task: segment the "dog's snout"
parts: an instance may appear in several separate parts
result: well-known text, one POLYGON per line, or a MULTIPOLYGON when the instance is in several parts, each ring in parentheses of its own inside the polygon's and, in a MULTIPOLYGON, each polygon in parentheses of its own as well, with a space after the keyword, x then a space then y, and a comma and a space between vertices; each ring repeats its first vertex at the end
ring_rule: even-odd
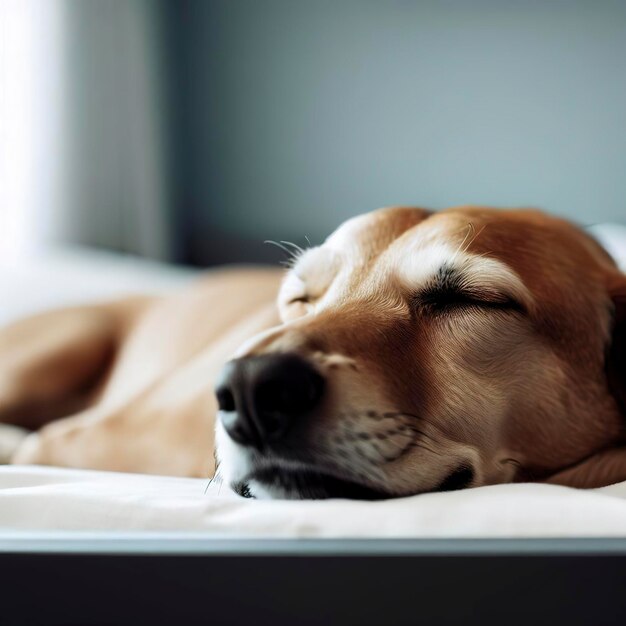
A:
POLYGON ((314 367, 304 359, 294 354, 274 354, 238 359, 227 363, 223 369, 215 390, 223 426, 232 439, 241 444, 261 448, 268 442, 280 439, 287 431, 294 420, 313 410, 319 402, 323 392, 324 380, 314 367))

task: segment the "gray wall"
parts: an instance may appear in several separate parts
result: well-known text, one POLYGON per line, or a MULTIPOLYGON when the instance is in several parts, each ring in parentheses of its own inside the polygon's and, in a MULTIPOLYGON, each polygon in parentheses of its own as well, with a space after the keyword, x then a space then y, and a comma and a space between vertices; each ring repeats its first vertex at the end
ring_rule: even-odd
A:
POLYGON ((179 229, 179 257, 196 262, 269 258, 261 243, 265 238, 302 240, 305 234, 317 242, 346 217, 383 205, 406 203, 438 207, 461 203, 541 206, 584 223, 626 219, 626 3, 617 1, 551 2, 489 0, 427 1, 387 0, 190 0, 167 3, 172 100, 176 114, 172 130, 176 145, 174 216, 179 229))

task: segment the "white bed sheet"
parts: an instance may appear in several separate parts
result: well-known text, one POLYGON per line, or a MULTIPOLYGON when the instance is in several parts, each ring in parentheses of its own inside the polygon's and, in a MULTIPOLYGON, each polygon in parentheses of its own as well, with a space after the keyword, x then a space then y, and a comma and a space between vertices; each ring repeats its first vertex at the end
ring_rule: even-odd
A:
POLYGON ((436 493, 378 502, 338 500, 314 501, 262 501, 239 498, 220 485, 201 479, 189 479, 25 466, 0 469, 0 531, 45 531, 56 530, 89 531, 157 531, 200 532, 219 537, 324 538, 369 537, 391 538, 508 537, 613 537, 626 535, 626 483, 598 490, 583 491, 562 487, 533 484, 500 485, 447 493, 436 493))
MULTIPOLYGON (((211 536, 308 538, 355 537, 575 537, 626 536, 626 482, 596 490, 585 491, 538 484, 497 485, 449 493, 428 494, 381 502, 359 502, 343 500, 313 501, 253 501, 237 497, 224 486, 204 480, 34 467, 0 466, 0 531, 199 531, 211 536)), ((0 270, 1 322, 43 308, 136 291, 163 291, 188 282, 196 273, 149 263, 138 264, 113 255, 75 251, 55 251, 18 272, 0 270)), ((599 225, 593 231, 621 263, 626 263, 626 226, 599 225)))

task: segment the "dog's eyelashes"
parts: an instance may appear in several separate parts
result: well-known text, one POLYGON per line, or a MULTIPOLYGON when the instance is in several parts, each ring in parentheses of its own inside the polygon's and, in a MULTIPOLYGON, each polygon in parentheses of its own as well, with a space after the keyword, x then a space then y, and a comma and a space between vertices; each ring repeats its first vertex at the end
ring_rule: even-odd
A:
POLYGON ((435 288, 416 295, 414 301, 415 305, 420 308, 435 312, 439 312, 451 310, 457 308, 463 309, 464 308, 476 307, 486 309, 499 309, 521 311, 522 309, 521 305, 507 296, 499 294, 476 292, 469 292, 458 289, 448 288, 435 288))

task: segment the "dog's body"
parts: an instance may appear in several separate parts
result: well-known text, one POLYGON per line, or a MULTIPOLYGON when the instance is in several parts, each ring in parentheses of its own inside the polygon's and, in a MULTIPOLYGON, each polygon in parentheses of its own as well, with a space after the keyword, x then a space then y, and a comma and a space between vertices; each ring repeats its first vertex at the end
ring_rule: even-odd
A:
POLYGON ((13 462, 206 477, 214 474, 214 422, 218 407, 213 389, 220 369, 236 352, 235 370, 223 374, 217 392, 223 415, 217 431, 225 478, 243 494, 297 497, 340 495, 379 497, 518 480, 543 480, 579 486, 594 486, 626 479, 623 354, 626 316, 626 279, 599 245, 572 225, 537 212, 458 208, 435 214, 408 207, 377 211, 344 224, 323 246, 304 252, 286 277, 274 270, 230 270, 212 274, 185 292, 167 299, 139 298, 48 313, 14 324, 0 333, 0 420, 35 429, 14 453, 13 462), (281 381, 311 397, 305 406, 274 387, 281 381))
POLYGON ((4 329, 0 337, 0 413, 4 421, 38 431, 23 441, 12 462, 187 476, 210 476, 214 470, 214 420, 217 409, 212 384, 221 366, 245 339, 278 322, 274 303, 281 276, 280 270, 250 270, 217 271, 196 282, 191 288, 166 298, 140 297, 89 306, 53 311, 20 321, 4 329))

